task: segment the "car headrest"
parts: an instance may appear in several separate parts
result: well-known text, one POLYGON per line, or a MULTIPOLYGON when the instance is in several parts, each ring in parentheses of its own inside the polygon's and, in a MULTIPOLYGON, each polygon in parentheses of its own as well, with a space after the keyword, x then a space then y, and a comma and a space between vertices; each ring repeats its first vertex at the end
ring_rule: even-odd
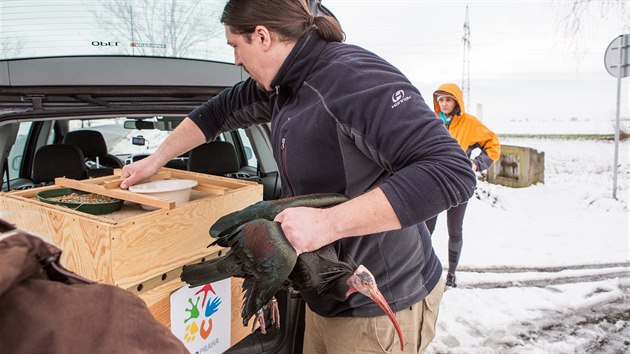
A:
POLYGON ((235 148, 231 143, 222 141, 215 141, 198 146, 189 152, 188 169, 191 171, 217 175, 224 175, 230 173, 237 172, 239 169, 239 164, 237 154, 235 148))
POLYGON ((83 154, 77 146, 68 144, 56 144, 43 146, 38 149, 34 157, 32 173, 32 177, 33 183, 38 184, 44 182, 52 182, 57 177, 65 177, 80 180, 88 177, 83 154))
POLYGON ((88 158, 93 158, 99 156, 103 156, 108 154, 107 146, 104 137, 99 131, 87 130, 78 130, 69 132, 64 137, 62 143, 67 144, 72 144, 78 146, 82 151, 84 156, 88 158))

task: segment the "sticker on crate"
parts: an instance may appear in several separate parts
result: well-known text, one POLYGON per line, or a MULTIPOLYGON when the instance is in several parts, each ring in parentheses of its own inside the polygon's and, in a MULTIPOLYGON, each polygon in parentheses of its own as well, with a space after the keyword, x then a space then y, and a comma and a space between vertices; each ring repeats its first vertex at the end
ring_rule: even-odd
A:
POLYGON ((190 352, 199 354, 210 353, 220 353, 230 348, 231 334, 231 280, 229 278, 220 281, 193 288, 185 286, 173 293, 170 298, 171 311, 171 332, 179 338, 190 352))

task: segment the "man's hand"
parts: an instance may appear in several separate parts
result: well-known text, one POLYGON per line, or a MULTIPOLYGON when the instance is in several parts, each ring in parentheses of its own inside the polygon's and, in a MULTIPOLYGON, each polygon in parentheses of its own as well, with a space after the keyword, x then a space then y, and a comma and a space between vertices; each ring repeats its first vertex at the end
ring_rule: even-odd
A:
POLYGON ((324 209, 303 207, 287 208, 277 215, 274 221, 281 223, 282 230, 298 255, 304 252, 312 252, 336 240, 334 233, 334 229, 330 217, 327 217, 328 209, 324 209))
POLYGON ((274 220, 281 223, 282 230, 287 238, 298 254, 314 251, 326 245, 346 237, 362 236, 402 228, 400 223, 391 205, 381 189, 377 187, 367 193, 343 203, 330 208, 313 208, 303 207, 289 208, 278 214, 274 220))
POLYGON ((123 167, 121 177, 124 178, 120 186, 123 189, 127 189, 134 184, 139 182, 152 176, 173 157, 178 156, 205 142, 205 136, 198 126, 189 118, 185 118, 158 148, 155 153, 151 154, 150 156, 139 161, 123 167))
POLYGON ((128 165, 123 166, 121 176, 124 180, 120 183, 120 188, 127 189, 131 186, 156 174, 160 167, 160 165, 156 165, 151 156, 150 156, 141 160, 128 165))
POLYGON ((473 171, 478 171, 478 167, 475 161, 471 159, 471 163, 473 171))

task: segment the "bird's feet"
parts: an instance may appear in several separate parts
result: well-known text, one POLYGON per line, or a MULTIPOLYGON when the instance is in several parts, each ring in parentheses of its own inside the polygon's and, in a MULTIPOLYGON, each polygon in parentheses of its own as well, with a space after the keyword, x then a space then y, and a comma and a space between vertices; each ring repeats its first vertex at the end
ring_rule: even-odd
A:
POLYGON ((257 312, 254 319, 252 326, 252 333, 256 331, 259 327, 261 331, 261 333, 266 334, 266 327, 264 311, 264 307, 261 307, 257 312))
POLYGON ((266 334, 266 325, 265 312, 266 308, 269 312, 269 316, 271 321, 271 324, 278 328, 280 327, 280 316, 277 301, 274 296, 270 301, 257 312, 252 326, 252 333, 258 328, 260 328, 262 334, 266 334))
POLYGON ((274 325, 276 329, 280 328, 280 316, 279 309, 277 301, 275 297, 273 297, 270 301, 267 306, 269 307, 271 320, 272 325, 274 325))

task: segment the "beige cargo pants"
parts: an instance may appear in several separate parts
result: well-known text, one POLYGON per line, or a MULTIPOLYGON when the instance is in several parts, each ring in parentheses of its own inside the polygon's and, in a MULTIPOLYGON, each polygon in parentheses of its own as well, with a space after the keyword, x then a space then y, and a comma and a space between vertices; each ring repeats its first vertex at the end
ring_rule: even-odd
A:
POLYGON ((389 318, 385 315, 371 318, 351 317, 340 317, 328 318, 317 315, 307 307, 305 317, 304 354, 332 354, 355 353, 423 353, 435 335, 435 328, 439 310, 439 306, 444 290, 444 280, 441 279, 430 294, 426 298, 406 309, 396 313, 396 317, 402 329, 405 343, 403 352, 401 351, 398 336, 389 318))

